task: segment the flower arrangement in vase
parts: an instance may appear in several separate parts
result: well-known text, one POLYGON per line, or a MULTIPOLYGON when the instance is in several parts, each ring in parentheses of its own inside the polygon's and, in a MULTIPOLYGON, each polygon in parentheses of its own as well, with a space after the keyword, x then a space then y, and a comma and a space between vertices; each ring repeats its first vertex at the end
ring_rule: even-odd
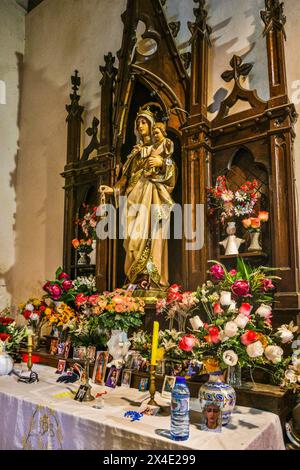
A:
POLYGON ((79 254, 79 258, 77 262, 78 265, 89 265, 91 261, 89 256, 88 256, 93 250, 93 242, 92 238, 84 239, 80 239, 80 240, 76 238, 72 240, 72 244, 74 248, 79 254))
POLYGON ((266 211, 259 211, 257 217, 253 217, 244 219, 243 218, 242 223, 244 227, 250 234, 250 244, 248 248, 248 251, 260 251, 263 249, 262 248, 260 244, 259 239, 261 232, 261 225, 266 222, 267 222, 269 217, 269 213, 266 211))
POLYGON ((236 221, 243 217, 248 217, 254 212, 254 208, 259 198, 259 193, 257 192, 258 184, 256 180, 251 181, 247 181, 239 188, 235 191, 232 191, 229 186, 226 176, 222 175, 217 178, 215 186, 207 189, 208 197, 209 216, 215 216, 217 221, 221 221, 222 225, 228 224, 226 230, 228 237, 219 243, 224 247, 226 255, 233 255, 238 254, 239 247, 244 241, 243 239, 236 237, 236 221))
POLYGON ((5 308, 0 314, 0 354, 5 355, 9 354, 13 359, 19 357, 19 351, 21 342, 26 338, 27 334, 26 327, 17 326, 14 318, 10 317, 10 310, 5 308))
POLYGON ((32 329, 34 340, 34 349, 37 350, 40 344, 40 336, 41 328, 47 320, 45 313, 46 311, 49 316, 52 312, 53 308, 51 300, 47 299, 30 298, 26 302, 19 304, 19 313, 24 317, 27 322, 27 325, 32 329))

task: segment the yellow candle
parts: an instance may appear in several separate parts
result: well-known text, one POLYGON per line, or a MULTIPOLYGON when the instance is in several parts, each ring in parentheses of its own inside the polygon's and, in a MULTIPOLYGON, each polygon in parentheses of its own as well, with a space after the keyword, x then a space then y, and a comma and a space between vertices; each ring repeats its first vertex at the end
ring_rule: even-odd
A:
POLYGON ((159 328, 159 322, 155 321, 153 323, 153 329, 152 346, 151 361, 151 365, 156 365, 157 359, 158 340, 159 328))
POLYGON ((32 332, 29 328, 28 330, 27 343, 28 346, 32 346, 33 345, 32 336, 32 332))

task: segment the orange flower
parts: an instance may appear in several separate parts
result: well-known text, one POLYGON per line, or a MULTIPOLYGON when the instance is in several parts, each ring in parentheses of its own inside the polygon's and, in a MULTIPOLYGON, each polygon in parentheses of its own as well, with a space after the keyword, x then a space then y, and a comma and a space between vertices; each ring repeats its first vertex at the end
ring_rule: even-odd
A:
POLYGON ((220 370, 220 366, 219 362, 217 358, 210 357, 204 360, 203 361, 203 365, 206 372, 209 373, 216 372, 220 370))
POLYGON ((249 227, 250 229, 251 223, 251 219, 249 218, 245 219, 242 220, 242 221, 244 228, 248 229, 249 227))
POLYGON ((266 211, 259 211, 258 215, 258 219, 259 218, 261 222, 267 222, 269 218, 269 213, 266 211))
POLYGON ((78 248, 79 244, 80 244, 78 239, 73 239, 72 242, 73 247, 76 249, 78 248))
POLYGON ((250 218, 251 222, 251 228, 256 229, 256 228, 260 228, 261 224, 261 222, 259 218, 260 217, 255 217, 257 218, 250 218))
POLYGON ((256 331, 257 340, 259 340, 262 344, 263 348, 266 348, 268 346, 268 342, 266 338, 262 333, 257 333, 256 331))

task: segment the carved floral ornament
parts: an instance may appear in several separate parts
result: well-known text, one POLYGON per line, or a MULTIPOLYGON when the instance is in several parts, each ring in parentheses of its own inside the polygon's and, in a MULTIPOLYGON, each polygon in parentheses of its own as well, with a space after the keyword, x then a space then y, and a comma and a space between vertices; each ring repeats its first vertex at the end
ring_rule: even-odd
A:
POLYGON ((285 31, 284 26, 286 22, 286 17, 284 14, 284 3, 277 0, 265 0, 265 6, 266 10, 261 12, 261 18, 265 24, 265 28, 263 34, 265 36, 270 32, 276 30, 282 31, 285 39, 286 39, 286 35, 285 31))

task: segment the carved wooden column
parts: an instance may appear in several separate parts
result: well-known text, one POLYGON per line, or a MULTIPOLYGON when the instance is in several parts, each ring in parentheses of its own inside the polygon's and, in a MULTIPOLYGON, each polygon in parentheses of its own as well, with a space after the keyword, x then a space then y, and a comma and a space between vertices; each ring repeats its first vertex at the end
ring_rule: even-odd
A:
POLYGON ((265 0, 265 11, 261 11, 261 17, 265 25, 264 35, 267 41, 270 99, 268 103, 269 110, 267 114, 269 118, 269 139, 271 162, 270 186, 272 190, 271 195, 271 216, 273 264, 279 267, 285 268, 277 297, 279 308, 299 308, 299 267, 296 210, 295 184, 293 154, 293 140, 295 136, 293 126, 296 116, 294 105, 288 102, 284 42, 286 38, 284 27, 286 20, 283 10, 284 3, 277 0, 265 0))
POLYGON ((193 232, 200 230, 204 231, 204 246, 195 250, 185 251, 184 262, 185 282, 187 288, 194 289, 205 280, 209 253, 209 238, 206 221, 206 187, 210 184, 211 176, 211 157, 209 133, 209 123, 207 119, 207 96, 208 74, 208 55, 210 28, 207 24, 207 12, 205 8, 205 0, 193 0, 200 5, 194 11, 196 18, 195 24, 189 21, 188 25, 192 35, 191 40, 191 72, 189 118, 186 125, 183 129, 184 141, 184 157, 185 161, 183 179, 186 183, 186 188, 183 200, 184 204, 190 204, 192 208, 192 218, 191 223, 193 232), (196 206, 204 205, 201 220, 201 227, 197 226, 196 206))
POLYGON ((75 74, 71 77, 72 89, 73 91, 70 95, 71 103, 65 107, 68 113, 66 120, 67 122, 67 164, 65 168, 65 180, 64 225, 63 263, 65 272, 71 273, 71 249, 70 249, 73 236, 74 215, 76 202, 76 193, 74 183, 74 176, 72 170, 73 163, 80 160, 81 131, 82 115, 84 107, 79 104, 80 97, 77 93, 80 85, 80 78, 76 69, 75 74))
MULTIPOLYGON (((102 74, 102 78, 100 82, 101 90, 100 121, 100 139, 99 154, 102 159, 106 159, 108 172, 99 177, 99 184, 114 185, 116 162, 113 153, 113 106, 115 79, 117 74, 117 70, 114 66, 115 58, 111 52, 104 56, 105 65, 98 68, 102 74)), ((114 250, 115 240, 97 240, 96 257, 96 283, 99 291, 110 290, 114 287, 112 281, 114 277, 113 272, 115 263, 113 258, 114 256, 114 250)))

